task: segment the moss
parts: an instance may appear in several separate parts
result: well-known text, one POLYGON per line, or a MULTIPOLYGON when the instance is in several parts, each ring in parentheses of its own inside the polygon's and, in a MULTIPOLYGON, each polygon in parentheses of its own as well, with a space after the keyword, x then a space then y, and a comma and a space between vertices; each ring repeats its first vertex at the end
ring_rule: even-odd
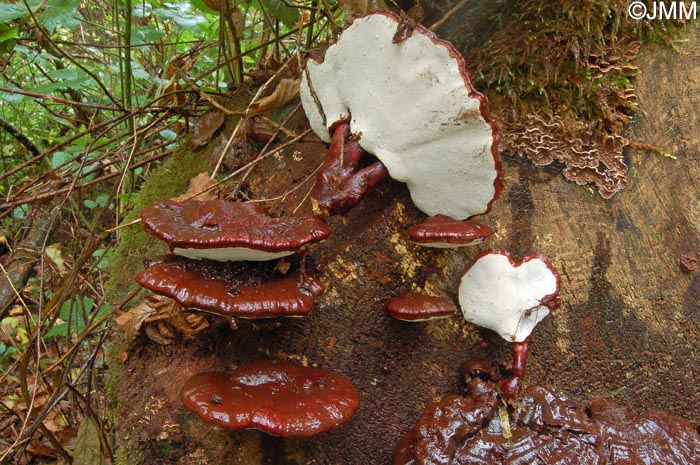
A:
POLYGON ((680 21, 634 21, 628 15, 629 0, 563 0, 559 2, 544 0, 509 1, 488 19, 493 27, 487 40, 477 47, 463 50, 471 66, 474 84, 488 96, 490 108, 502 125, 502 150, 527 157, 539 166, 561 161, 565 177, 581 184, 592 183, 606 199, 625 186, 627 168, 621 152, 628 142, 621 135, 630 116, 636 109, 633 79, 637 69, 632 64, 643 41, 662 41, 669 44, 682 28, 680 21))
MULTIPOLYGON (((186 189, 191 178, 198 174, 207 170, 208 159, 205 155, 191 152, 186 148, 182 148, 177 151, 152 173, 135 199, 131 213, 124 220, 125 225, 139 218, 140 213, 144 207, 158 199, 174 197, 183 193, 186 189)), ((107 284, 107 290, 110 295, 118 294, 124 296, 129 291, 135 289, 135 284, 131 279, 143 266, 142 260, 147 257, 167 253, 167 248, 144 231, 140 224, 134 224, 121 230, 117 246, 110 262, 109 274, 110 278, 107 284)), ((187 147, 186 142, 182 147, 187 147)))
MULTIPOLYGON (((138 287, 131 278, 143 268, 143 258, 158 255, 166 252, 166 248, 145 232, 138 223, 120 231, 119 243, 111 259, 108 271, 109 279, 106 285, 106 290, 112 301, 117 302, 138 287)), ((188 185, 190 179, 197 174, 206 170, 207 157, 189 152, 186 148, 181 148, 152 172, 134 202, 132 211, 124 221, 125 225, 138 218, 141 210, 147 205, 157 199, 173 197, 182 193, 188 185)), ((110 409, 112 424, 120 423, 121 401, 126 384, 124 376, 125 365, 118 362, 122 343, 121 331, 115 330, 110 342, 105 348, 111 361, 105 379, 106 393, 113 405, 110 409)), ((137 442, 126 437, 119 437, 115 440, 118 445, 115 464, 125 464, 145 463, 143 451, 137 442)), ((115 434, 120 435, 128 434, 128 428, 117 428, 115 434)))

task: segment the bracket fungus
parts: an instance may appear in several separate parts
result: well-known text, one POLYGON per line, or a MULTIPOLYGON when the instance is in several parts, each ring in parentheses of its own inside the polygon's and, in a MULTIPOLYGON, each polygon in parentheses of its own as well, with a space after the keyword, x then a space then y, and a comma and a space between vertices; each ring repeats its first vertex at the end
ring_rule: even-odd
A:
POLYGON ((492 231, 488 226, 469 221, 458 221, 444 215, 436 215, 412 226, 409 230, 409 237, 411 241, 420 245, 428 247, 441 248, 455 248, 470 245, 478 244, 482 242, 491 235, 492 231))
POLYGON ((413 292, 407 292, 388 301, 385 308, 391 317, 408 322, 420 322, 449 317, 457 313, 457 308, 451 300, 443 298, 431 296, 413 292))
MULTIPOLYGON (((303 106, 313 130, 324 141, 331 142, 331 136, 355 139, 361 148, 379 159, 365 168, 354 171, 360 164, 346 165, 348 169, 343 172, 344 182, 370 188, 378 179, 379 163, 385 167, 391 177, 406 184, 416 206, 429 216, 441 214, 461 220, 487 212, 502 188, 502 168, 498 148, 498 126, 488 112, 486 98, 473 87, 463 58, 451 44, 441 40, 421 25, 416 25, 411 35, 398 43, 392 41, 400 25, 400 17, 390 12, 377 12, 356 19, 341 35, 337 43, 328 48, 322 61, 311 58, 303 75, 300 93, 303 106), (367 183, 355 182, 353 176, 370 179, 367 183), (338 130, 339 125, 349 125, 349 129, 338 130)), ((337 172, 321 173, 316 180, 321 185, 337 178, 337 172)), ((331 211, 334 204, 320 198, 317 203, 331 211)), ((331 151, 328 156, 339 157, 338 151, 331 151)))
POLYGON ((560 287, 560 277, 547 258, 538 254, 527 256, 516 263, 509 252, 489 249, 480 254, 469 266, 462 277, 458 292, 458 298, 465 320, 480 326, 495 331, 508 342, 514 342, 513 364, 510 378, 501 382, 501 387, 506 397, 512 397, 517 393, 520 381, 524 375, 528 346, 528 339, 536 324, 559 306, 558 295, 560 287))
POLYGON ((313 309, 316 298, 324 292, 325 288, 322 283, 309 276, 284 278, 271 281, 256 280, 248 276, 249 282, 241 281, 248 273, 232 268, 233 264, 198 261, 175 260, 155 264, 136 274, 136 280, 140 285, 156 293, 172 298, 185 307, 194 308, 224 316, 248 319, 299 316, 305 315, 313 309))
POLYGON ((239 367, 230 374, 219 372, 208 372, 196 374, 187 380, 181 391, 181 398, 186 407, 194 412, 207 422, 228 429, 258 429, 270 434, 284 437, 299 436, 310 436, 337 428, 349 420, 360 406, 359 393, 348 379, 320 368, 299 366, 285 360, 257 360, 239 367))
POLYGON ((669 413, 651 410, 638 415, 606 399, 597 398, 585 409, 550 388, 536 385, 525 388, 516 402, 507 407, 499 399, 495 383, 475 376, 468 380, 468 396, 451 395, 427 405, 416 425, 402 438, 394 451, 392 465, 426 465, 491 464, 516 465, 532 464, 545 465, 654 465, 663 464, 688 465, 700 463, 700 436, 689 422, 669 413))
POLYGON ((144 227, 148 232, 167 243, 173 253, 190 258, 224 261, 244 260, 255 261, 271 260, 295 253, 306 245, 325 239, 330 233, 330 229, 324 220, 314 215, 275 218, 265 215, 257 205, 253 204, 215 200, 205 202, 193 200, 180 202, 166 200, 156 202, 145 208, 141 214, 144 227))

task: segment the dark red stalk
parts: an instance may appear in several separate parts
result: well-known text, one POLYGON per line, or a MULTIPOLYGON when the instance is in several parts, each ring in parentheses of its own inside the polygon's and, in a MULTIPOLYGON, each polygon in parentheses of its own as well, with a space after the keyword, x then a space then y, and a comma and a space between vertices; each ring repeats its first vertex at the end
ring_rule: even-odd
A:
POLYGON ((389 173, 384 165, 379 160, 363 168, 357 168, 366 152, 361 147, 356 136, 351 134, 349 120, 338 124, 334 127, 331 144, 323 164, 317 176, 316 184, 312 195, 322 213, 326 215, 330 215, 346 211, 354 206, 369 192, 378 184, 388 177, 389 173))
POLYGON ((512 399, 516 397, 520 388, 520 383, 525 374, 526 362, 528 355, 528 345, 529 339, 524 340, 526 341, 513 343, 513 362, 509 378, 499 382, 499 386, 502 392, 502 395, 507 399, 512 399))

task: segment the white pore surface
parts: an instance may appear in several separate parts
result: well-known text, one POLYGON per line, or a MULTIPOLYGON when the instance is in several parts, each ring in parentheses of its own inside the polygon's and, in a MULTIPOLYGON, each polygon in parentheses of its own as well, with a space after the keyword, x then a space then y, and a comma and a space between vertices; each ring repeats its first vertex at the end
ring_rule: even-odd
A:
POLYGON ((462 247, 476 245, 484 242, 486 239, 478 239, 471 242, 463 244, 456 244, 444 242, 434 242, 430 243, 412 242, 415 244, 420 246, 427 247, 445 249, 454 249, 462 247))
POLYGON ((557 292, 557 278, 551 269, 540 258, 524 262, 517 268, 512 265, 507 256, 499 254, 489 254, 482 257, 473 265, 462 278, 459 290, 459 302, 465 319, 479 326, 494 330, 507 341, 522 342, 529 336, 536 324, 549 314, 549 309, 540 303, 541 299, 557 292))
POLYGON ((392 178, 406 183, 416 206, 428 215, 442 214, 461 220, 485 212, 495 193, 493 183, 497 175, 491 148, 493 141, 492 129, 480 113, 480 100, 470 97, 458 62, 444 45, 438 44, 419 30, 400 44, 393 44, 392 39, 397 29, 397 20, 383 14, 374 14, 356 20, 327 51, 322 64, 309 59, 302 81, 301 90, 302 103, 315 133, 324 140, 329 141, 329 128, 337 121, 351 115, 351 131, 361 135, 359 142, 364 149, 378 157, 387 168, 392 178))
POLYGON ((272 260, 293 254, 295 251, 268 252, 242 247, 228 247, 226 248, 206 249, 184 248, 174 248, 173 252, 174 254, 194 259, 206 259, 218 261, 265 261, 272 260))

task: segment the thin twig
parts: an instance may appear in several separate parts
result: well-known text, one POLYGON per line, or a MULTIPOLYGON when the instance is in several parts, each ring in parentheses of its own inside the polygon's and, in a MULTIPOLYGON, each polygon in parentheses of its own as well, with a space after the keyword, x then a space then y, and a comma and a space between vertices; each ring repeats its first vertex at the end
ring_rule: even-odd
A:
POLYGON ((442 18, 435 23, 429 28, 431 31, 435 31, 451 17, 470 0, 462 0, 445 14, 442 18))

